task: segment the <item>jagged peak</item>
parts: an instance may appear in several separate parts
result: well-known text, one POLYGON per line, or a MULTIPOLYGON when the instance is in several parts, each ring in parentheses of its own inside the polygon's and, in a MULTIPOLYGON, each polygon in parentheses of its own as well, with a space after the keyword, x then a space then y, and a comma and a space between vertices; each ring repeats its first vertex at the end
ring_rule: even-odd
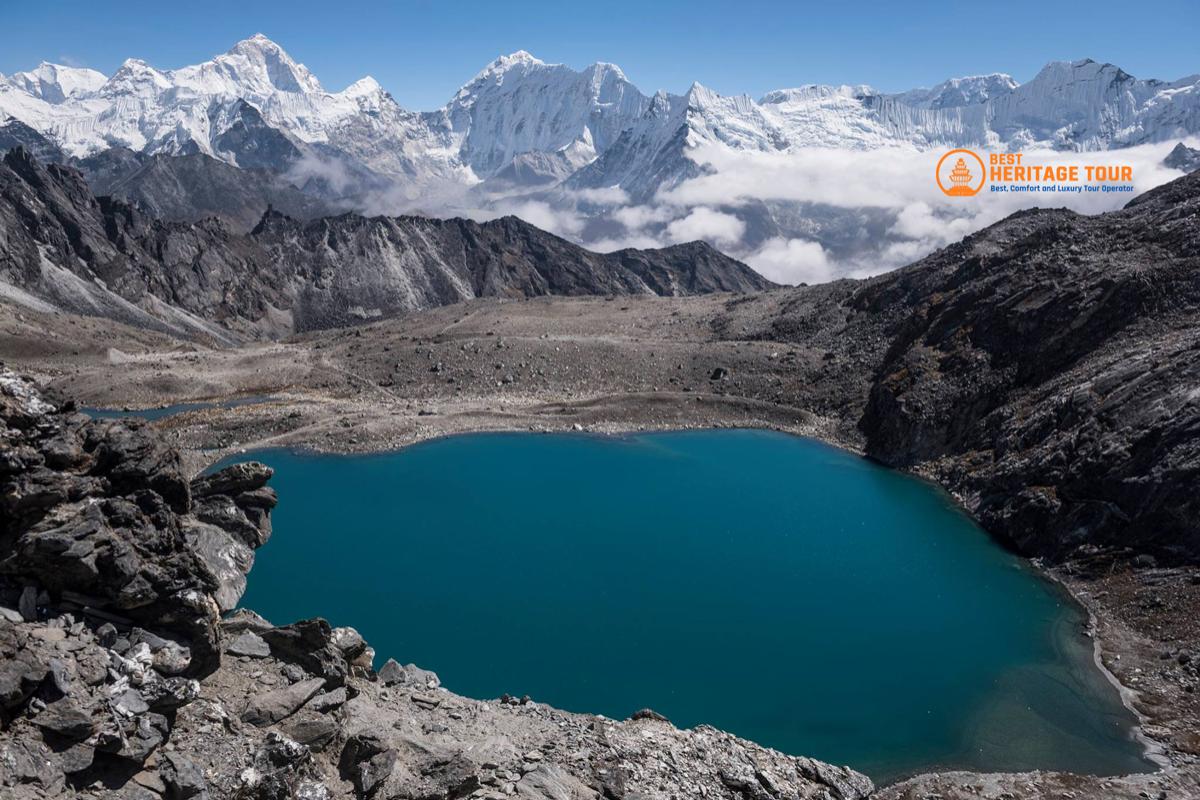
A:
POLYGON ((226 54, 244 54, 248 52, 260 52, 269 51, 279 53, 286 57, 287 53, 281 46, 262 33, 256 33, 251 36, 238 41, 228 50, 226 54))
POLYGON ((721 95, 705 86, 698 81, 694 81, 686 92, 684 96, 690 100, 694 100, 700 102, 710 101, 715 99, 719 99, 721 95))
POLYGON ((230 50, 208 62, 176 71, 177 76, 203 75, 210 68, 225 73, 228 80, 262 91, 275 90, 298 93, 315 93, 323 91, 319 81, 303 64, 298 62, 281 46, 263 34, 257 33, 236 43, 230 50), (245 67, 248 63, 252 71, 247 74, 245 67))
POLYGON ((629 80, 619 65, 609 62, 597 61, 587 67, 583 72, 597 76, 610 74, 616 78, 625 81, 629 80))
POLYGON ((375 78, 368 75, 360 79, 344 89, 340 94, 350 97, 360 97, 375 94, 385 91, 375 78))
POLYGON ((295 222, 292 218, 276 209, 273 204, 268 203, 267 207, 262 216, 257 224, 252 230, 250 236, 259 235, 277 226, 285 225, 289 225, 295 222))
POLYGON ((771 91, 762 96, 758 102, 762 104, 779 104, 799 100, 807 100, 837 96, 843 96, 853 98, 859 98, 875 95, 877 90, 866 84, 845 84, 837 85, 815 84, 805 84, 799 86, 771 91))
POLYGON ((1050 61, 1038 72, 1032 81, 1054 81, 1084 79, 1091 78, 1106 73, 1115 73, 1116 79, 1130 79, 1134 77, 1114 64, 1106 62, 1102 63, 1090 58, 1085 58, 1072 61, 1050 61))
POLYGON ((113 74, 112 78, 114 79, 123 74, 134 74, 145 73, 162 74, 161 71, 141 59, 135 58, 127 58, 121 64, 117 71, 113 74))
POLYGON ((490 63, 459 91, 460 96, 470 87, 485 81, 498 79, 502 80, 507 73, 515 69, 526 69, 551 66, 555 66, 542 61, 524 49, 507 55, 501 55, 490 63))
POLYGON ((489 67, 498 69, 502 69, 521 64, 537 66, 541 65, 543 66, 547 64, 525 50, 519 50, 507 55, 502 55, 492 62, 489 67))

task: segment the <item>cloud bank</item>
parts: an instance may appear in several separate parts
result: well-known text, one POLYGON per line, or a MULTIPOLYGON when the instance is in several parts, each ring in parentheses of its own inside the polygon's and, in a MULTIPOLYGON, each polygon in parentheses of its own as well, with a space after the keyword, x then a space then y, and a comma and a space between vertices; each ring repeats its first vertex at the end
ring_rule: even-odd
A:
MULTIPOLYGON (((937 187, 933 175, 941 151, 808 149, 790 153, 746 152, 715 145, 697 148, 691 155, 706 173, 660 193, 648 204, 613 203, 605 212, 605 235, 581 240, 594 249, 661 246, 700 238, 749 264, 770 279, 783 283, 822 282, 846 276, 859 277, 887 271, 911 262, 1022 209, 1033 207, 1064 207, 1089 215, 1119 208, 1135 196, 1182 174, 1160 165, 1175 141, 1111 151, 1089 152, 1024 151, 1027 163, 1089 165, 1132 164, 1135 193, 992 193, 986 190, 971 198, 946 197, 937 187), (867 218, 884 221, 880 230, 872 228, 867 218)), ((585 228, 558 223, 557 231, 585 228)))

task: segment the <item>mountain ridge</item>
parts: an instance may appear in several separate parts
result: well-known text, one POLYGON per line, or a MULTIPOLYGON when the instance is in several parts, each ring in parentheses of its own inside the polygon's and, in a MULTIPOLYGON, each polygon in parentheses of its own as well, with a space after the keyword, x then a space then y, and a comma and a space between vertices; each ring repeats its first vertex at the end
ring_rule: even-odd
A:
POLYGON ((481 223, 470 220, 417 217, 366 217, 351 213, 304 222, 270 208, 248 234, 241 234, 217 218, 188 223, 161 221, 120 200, 93 195, 81 173, 67 166, 42 164, 18 147, 0 162, 0 229, 9 245, 0 254, 0 278, 10 297, 186 336, 228 341, 353 324, 483 296, 520 298, 545 295, 632 294, 678 295, 719 291, 757 291, 774 285, 748 267, 699 242, 661 251, 591 252, 511 216, 481 223))
MULTIPOLYGON (((700 141, 773 153, 811 145, 861 149, 885 146, 928 147, 984 145, 1095 150, 1200 134, 1200 75, 1169 81, 1136 79, 1116 66, 1087 59, 1050 63, 1023 85, 1004 73, 950 79, 930 88, 888 94, 863 86, 800 86, 766 93, 760 98, 720 95, 696 83, 682 95, 642 93, 617 66, 600 61, 581 70, 541 61, 524 50, 492 61, 438 110, 421 112, 404 109, 372 78, 363 78, 337 93, 324 90, 316 76, 269 38, 257 33, 207 62, 174 70, 159 70, 141 61, 128 60, 98 88, 95 72, 45 64, 36 81, 26 73, 0 80, 0 110, 51 137, 71 155, 82 156, 116 143, 139 151, 175 153, 188 146, 235 164, 238 160, 213 145, 224 131, 219 112, 238 100, 255 106, 269 125, 314 158, 348 159, 358 167, 418 185, 466 191, 513 167, 514 159, 537 153, 548 159, 570 148, 573 154, 566 178, 561 163, 544 176, 561 183, 589 168, 592 174, 571 185, 619 186, 642 198, 690 174, 685 166, 647 171, 656 179, 643 179, 647 165, 682 159, 700 141), (639 128, 647 145, 622 148, 641 160, 616 171, 595 168, 604 153, 639 128), (688 135, 677 136, 681 122, 688 135)), ((290 163, 275 163, 272 168, 283 172, 290 163)))

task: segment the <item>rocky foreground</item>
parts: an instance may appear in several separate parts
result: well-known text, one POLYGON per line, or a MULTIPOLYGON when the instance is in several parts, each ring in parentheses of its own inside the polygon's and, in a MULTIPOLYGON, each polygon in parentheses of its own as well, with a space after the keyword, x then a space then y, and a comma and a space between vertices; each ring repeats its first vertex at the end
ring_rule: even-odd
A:
POLYGON ((852 800, 871 794, 871 780, 849 769, 778 753, 704 726, 683 732, 650 710, 624 722, 559 711, 524 697, 480 702, 443 690, 435 674, 390 660, 376 672, 373 651, 356 631, 313 619, 278 627, 245 610, 226 616, 238 603, 256 549, 270 537, 270 469, 258 463, 240 464, 188 481, 179 456, 146 424, 91 420, 69 402, 45 398, 12 371, 0 371, 0 509, 0 792, 6 798, 78 797, 165 798, 555 798, 723 797, 852 800))

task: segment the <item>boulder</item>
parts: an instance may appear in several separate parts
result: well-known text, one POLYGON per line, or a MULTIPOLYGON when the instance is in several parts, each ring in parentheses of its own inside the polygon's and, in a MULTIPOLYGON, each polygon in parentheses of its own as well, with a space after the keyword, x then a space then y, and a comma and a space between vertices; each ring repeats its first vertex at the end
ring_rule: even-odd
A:
POLYGON ((378 673, 379 679, 386 685, 401 685, 413 688, 424 689, 431 689, 440 687, 440 680, 434 672, 422 669, 413 664, 401 665, 393 659, 388 659, 378 673))
POLYGON ((335 644, 332 629, 325 619, 315 618, 261 631, 259 635, 270 645, 272 655, 286 662, 297 664, 311 674, 323 676, 332 687, 343 685, 349 672, 349 665, 344 654, 335 644))
POLYGON ((271 652, 270 647, 262 637, 251 631, 247 631, 235 637, 226 647, 226 652, 234 655, 258 658, 264 658, 269 656, 271 652))
POLYGON ((262 727, 276 723, 288 717, 301 707, 320 690, 325 683, 324 678, 312 678, 283 688, 253 696, 241 716, 242 720, 251 724, 262 727))
POLYGON ((342 751, 339 763, 340 774, 345 779, 351 781, 359 798, 369 798, 383 785, 394 769, 397 757, 397 751, 389 746, 379 735, 367 733, 360 733, 349 737, 342 751))

